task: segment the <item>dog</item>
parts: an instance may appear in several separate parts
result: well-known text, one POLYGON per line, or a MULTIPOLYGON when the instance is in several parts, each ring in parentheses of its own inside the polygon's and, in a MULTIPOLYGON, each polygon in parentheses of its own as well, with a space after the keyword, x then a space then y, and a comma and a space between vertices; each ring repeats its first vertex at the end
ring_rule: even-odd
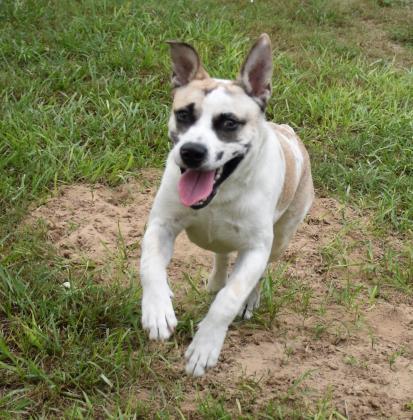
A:
POLYGON ((216 365, 229 326, 237 315, 249 320, 260 301, 260 280, 269 261, 276 261, 281 255, 312 205, 314 193, 309 156, 303 144, 290 126, 267 122, 264 111, 271 94, 272 62, 272 50, 269 36, 263 33, 252 47, 235 81, 211 78, 203 67, 196 49, 186 43, 169 41, 173 70, 172 80, 173 104, 168 126, 172 145, 159 189, 156 195, 142 243, 140 274, 142 287, 142 327, 149 332, 150 339, 167 340, 173 332, 177 323, 171 299, 173 295, 168 283, 166 268, 172 256, 175 238, 184 229, 189 239, 197 245, 214 253, 214 264, 206 288, 216 296, 185 354, 187 374, 200 377, 207 369, 216 365), (227 274, 229 255, 232 251, 237 253, 232 272, 227 274))

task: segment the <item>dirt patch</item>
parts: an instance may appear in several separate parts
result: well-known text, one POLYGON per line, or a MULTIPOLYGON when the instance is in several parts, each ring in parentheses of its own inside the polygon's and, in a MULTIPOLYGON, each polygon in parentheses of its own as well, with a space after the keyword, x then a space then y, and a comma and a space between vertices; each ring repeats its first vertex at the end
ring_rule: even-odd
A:
MULTIPOLYGON (((314 339, 314 327, 317 323, 316 318, 310 318, 303 324, 302 320, 290 314, 280 315, 278 328, 270 333, 254 332, 254 339, 243 343, 238 350, 226 353, 231 371, 234 375, 242 370, 246 377, 260 378, 265 390, 262 400, 274 398, 281 392, 286 394, 299 389, 310 402, 331 391, 335 405, 339 411, 353 418, 373 418, 382 417, 411 418, 411 413, 404 411, 405 404, 411 401, 413 389, 413 366, 412 362, 413 346, 413 309, 404 305, 396 309, 388 303, 382 302, 367 314, 360 326, 345 338, 338 341, 331 334, 324 334, 322 338, 314 339), (396 316, 390 319, 385 316, 395 311, 403 313, 402 317, 396 316), (381 324, 386 317, 386 324, 381 324)), ((349 328, 351 322, 340 308, 329 307, 323 322, 329 322, 331 327, 349 328), (338 320, 337 315, 343 316, 338 320)), ((240 340, 232 338, 235 343, 240 340)))
MULTIPOLYGON (((403 303, 387 294, 386 299, 368 299, 368 289, 360 267, 367 257, 366 230, 368 220, 330 198, 318 198, 283 259, 286 277, 307 286, 311 296, 311 304, 308 312, 296 307, 297 303, 280 308, 274 323, 260 324, 260 316, 246 323, 236 322, 229 332, 219 365, 198 382, 186 381, 186 396, 180 408, 190 417, 198 405, 192 400, 199 385, 207 387, 211 381, 224 387, 229 400, 237 394, 240 381, 251 380, 259 384, 259 395, 254 397, 253 406, 260 406, 284 394, 293 399, 299 397, 310 404, 328 394, 339 411, 351 418, 412 418, 412 413, 405 408, 413 400, 413 307, 409 301, 403 303), (342 253, 342 264, 328 261, 337 252, 342 253), (364 285, 359 295, 351 295, 363 281, 364 285), (350 276, 353 289, 347 291, 350 276)), ((140 243, 159 178, 159 171, 144 172, 137 180, 113 189, 100 185, 75 185, 62 188, 57 195, 32 212, 28 221, 32 223, 41 219, 46 223, 49 239, 56 247, 60 255, 75 263, 92 263, 99 273, 96 278, 101 281, 112 281, 121 263, 136 275, 140 250, 140 243)), ((182 279, 184 272, 205 280, 211 263, 211 255, 195 246, 182 234, 177 240, 174 258, 168 271, 178 300, 185 297, 187 285, 182 279)), ((368 242, 370 252, 380 259, 384 252, 384 244, 371 238, 368 242)))
POLYGON ((412 56, 410 51, 403 45, 392 40, 388 30, 386 30, 385 26, 371 19, 363 19, 355 28, 355 38, 359 40, 358 45, 365 51, 366 55, 374 59, 386 59, 390 58, 394 60, 395 64, 401 67, 408 68, 412 65, 412 56))
MULTIPOLYGON (((159 171, 147 170, 136 180, 113 189, 100 185, 88 185, 80 184, 63 187, 56 196, 51 198, 43 205, 31 212, 29 219, 30 223, 42 221, 46 223, 48 239, 54 244, 60 255, 75 263, 91 265, 98 268, 99 274, 97 278, 103 281, 112 281, 118 270, 120 265, 136 272, 140 255, 140 244, 146 225, 149 213, 160 177, 159 171)), ((185 234, 181 234, 177 239, 173 258, 168 272, 172 276, 182 275, 182 269, 194 274, 205 268, 209 267, 212 261, 211 254, 197 247, 194 253, 194 246, 187 238, 185 234)), ((126 280, 127 276, 120 278, 126 280)))

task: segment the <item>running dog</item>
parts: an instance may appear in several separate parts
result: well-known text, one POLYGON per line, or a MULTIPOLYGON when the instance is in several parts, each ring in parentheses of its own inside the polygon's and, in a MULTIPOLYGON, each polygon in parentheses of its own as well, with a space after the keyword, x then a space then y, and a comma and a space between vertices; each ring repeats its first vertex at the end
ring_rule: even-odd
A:
POLYGON ((267 34, 262 34, 251 49, 236 81, 211 78, 205 70, 195 49, 184 42, 169 42, 173 68, 173 103, 169 123, 169 134, 172 144, 161 183, 151 211, 148 225, 143 240, 140 272, 143 291, 142 300, 142 324, 152 340, 167 340, 173 332, 177 323, 171 299, 173 295, 168 283, 166 268, 172 256, 175 238, 184 229, 190 240, 199 246, 215 253, 214 264, 206 288, 216 296, 185 354, 187 373, 196 376, 204 375, 206 369, 216 365, 229 326, 237 315, 249 319, 259 304, 260 294, 259 282, 269 261, 276 261, 281 255, 312 205, 314 194, 309 157, 303 144, 290 126, 266 121, 264 110, 271 93, 272 61, 271 43, 267 34), (237 253, 232 272, 227 275, 228 257, 233 252, 237 253))

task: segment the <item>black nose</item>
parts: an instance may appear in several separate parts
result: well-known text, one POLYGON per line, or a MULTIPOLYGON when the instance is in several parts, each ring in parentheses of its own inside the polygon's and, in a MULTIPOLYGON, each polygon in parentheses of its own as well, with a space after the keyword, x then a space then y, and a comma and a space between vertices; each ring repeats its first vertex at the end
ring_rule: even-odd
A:
POLYGON ((189 142, 182 145, 180 151, 180 155, 182 160, 188 168, 195 168, 199 167, 203 163, 206 158, 208 151, 206 147, 198 143, 189 142))

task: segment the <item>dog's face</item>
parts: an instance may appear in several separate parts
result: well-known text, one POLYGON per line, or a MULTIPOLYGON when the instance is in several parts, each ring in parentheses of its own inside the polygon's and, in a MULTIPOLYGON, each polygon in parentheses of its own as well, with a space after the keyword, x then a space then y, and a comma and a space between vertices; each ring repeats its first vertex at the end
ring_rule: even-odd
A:
POLYGON ((173 156, 182 173, 178 188, 181 201, 184 205, 196 209, 204 207, 210 203, 222 183, 231 175, 242 160, 259 139, 259 129, 264 117, 263 111, 271 90, 270 85, 272 65, 271 60, 271 48, 268 36, 262 35, 251 50, 243 66, 238 80, 230 81, 210 78, 201 65, 198 55, 194 49, 187 44, 170 42, 174 73, 173 75, 174 95, 172 111, 169 123, 169 135, 173 145, 173 156))

